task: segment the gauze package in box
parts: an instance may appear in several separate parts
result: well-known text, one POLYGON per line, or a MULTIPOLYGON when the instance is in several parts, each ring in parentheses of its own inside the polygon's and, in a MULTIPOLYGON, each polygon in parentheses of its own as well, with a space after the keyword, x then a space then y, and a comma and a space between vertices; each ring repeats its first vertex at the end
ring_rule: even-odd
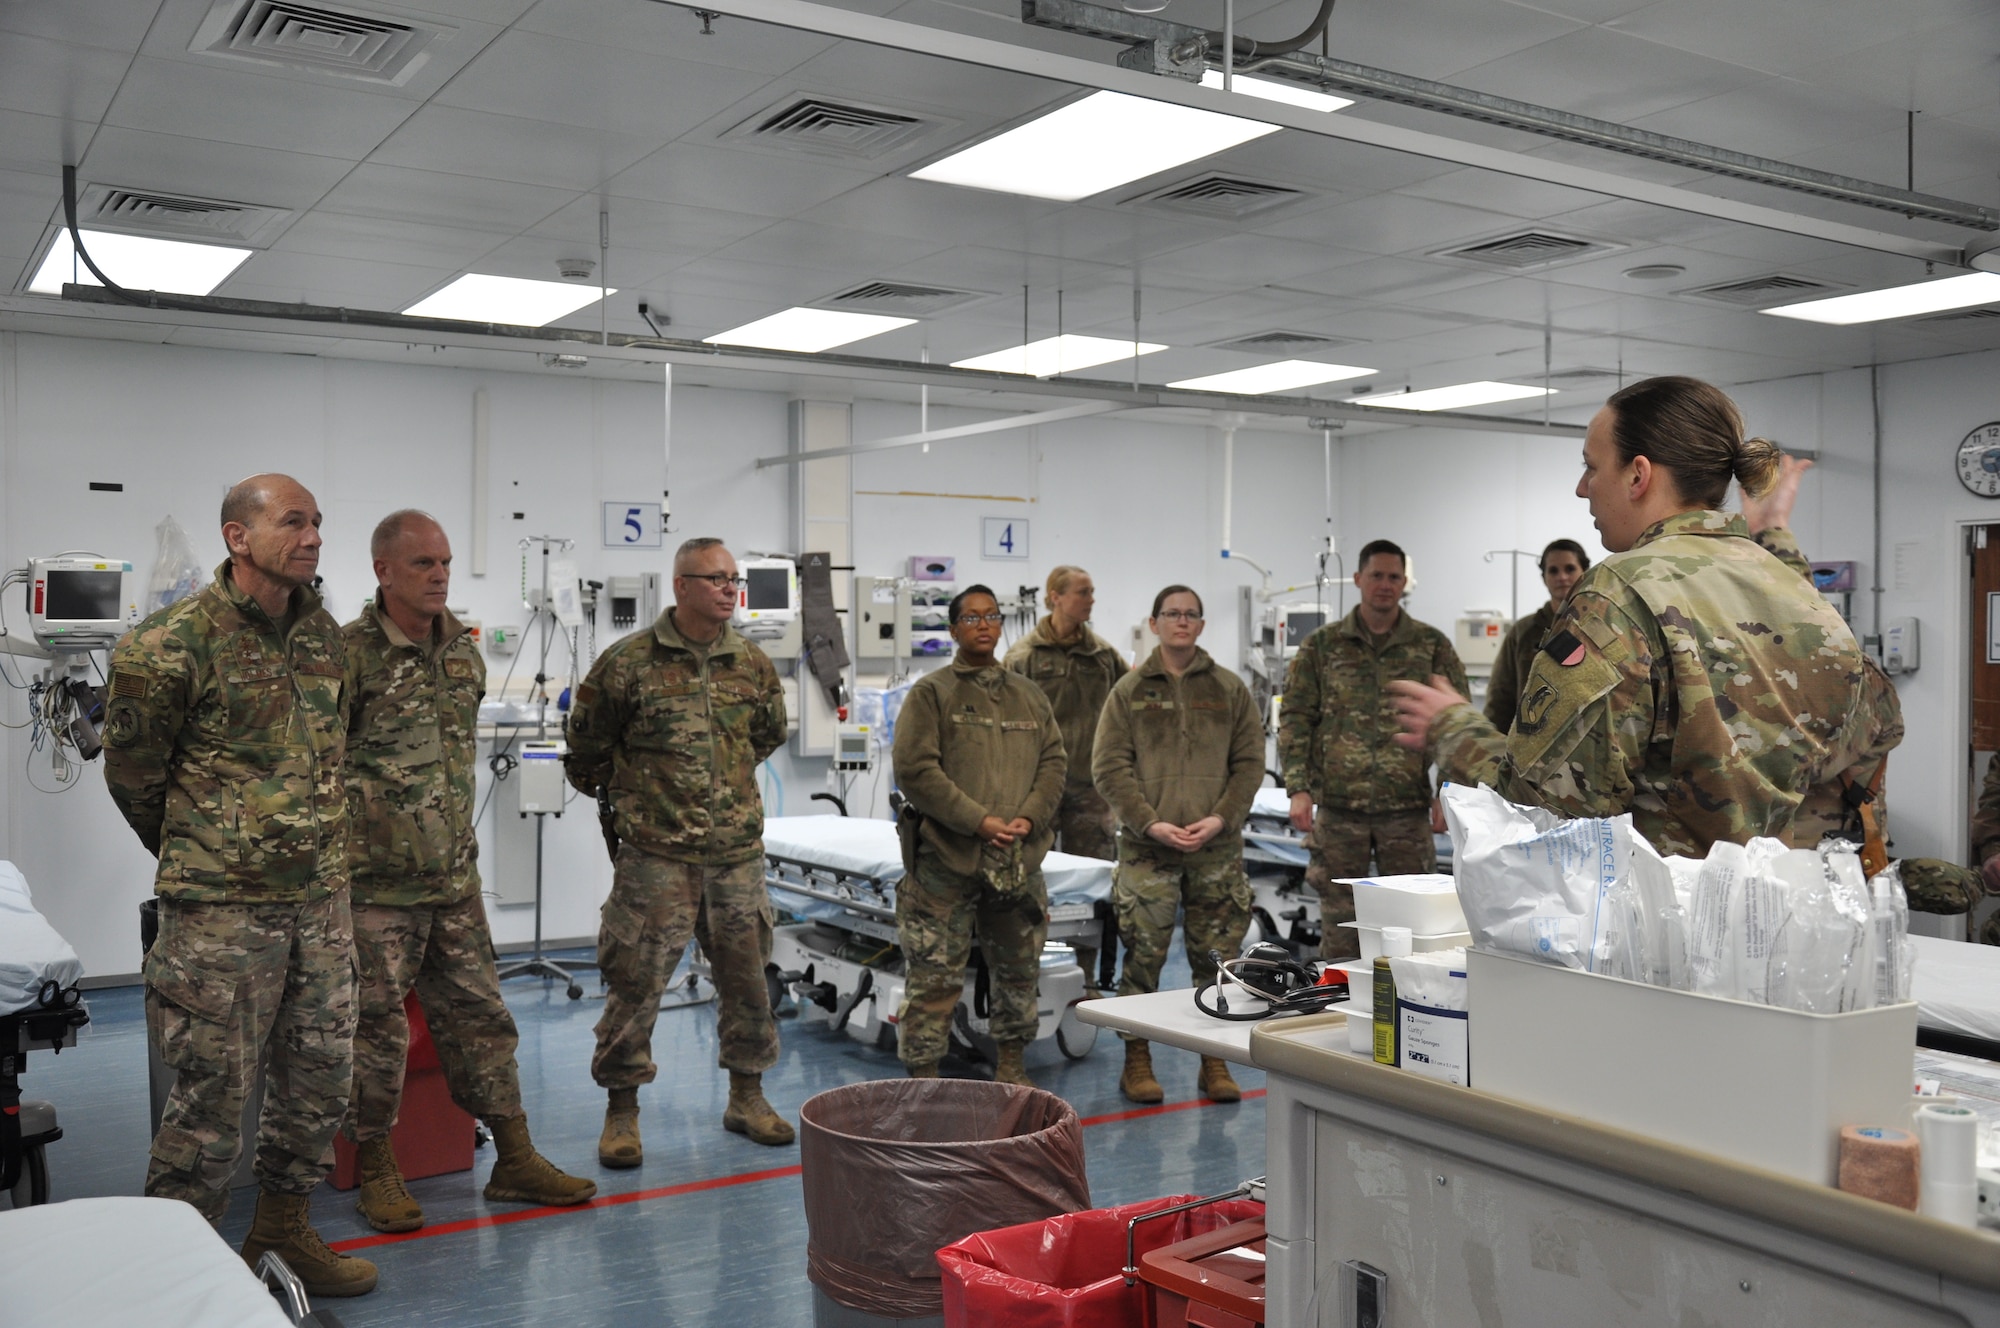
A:
POLYGON ((1454 846, 1454 868, 1461 907, 1476 947, 1659 986, 1685 988, 1688 982, 1686 924, 1671 868, 1633 828, 1630 816, 1568 820, 1544 809, 1514 805, 1489 788, 1447 784, 1441 795, 1454 846))
POLYGON ((1400 1067, 1454 1084, 1469 1085, 1468 989, 1465 952, 1462 948, 1389 958, 1396 989, 1395 1021, 1397 1025, 1400 1067))
POLYGON ((82 967, 74 950, 33 907, 27 881, 11 862, 0 861, 0 1016, 37 1008, 44 983, 52 981, 65 990, 82 977, 82 967))

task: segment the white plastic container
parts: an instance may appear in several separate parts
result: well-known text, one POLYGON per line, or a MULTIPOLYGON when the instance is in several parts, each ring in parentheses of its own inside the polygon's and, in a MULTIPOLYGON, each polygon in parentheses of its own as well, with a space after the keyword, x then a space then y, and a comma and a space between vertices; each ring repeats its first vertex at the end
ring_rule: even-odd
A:
POLYGON ((1372 927, 1403 926, 1420 935, 1463 932, 1468 927, 1460 905, 1453 876, 1428 874, 1355 879, 1351 881, 1357 922, 1372 927))
POLYGON ((1346 1023, 1350 1051, 1361 1056, 1372 1058, 1373 1048, 1373 1019, 1367 1012, 1355 1010, 1349 1006, 1346 1023))
MULTIPOLYGON (((1460 930, 1430 934, 1412 932, 1412 951, 1418 953, 1471 946, 1470 932, 1460 930)), ((1361 953, 1359 965, 1372 973, 1373 960, 1384 953, 1380 926, 1367 925, 1355 922, 1337 924, 1356 931, 1361 953)))
POLYGON ((1468 955, 1471 1087, 1489 1093, 1830 1187, 1837 1180, 1839 1128, 1847 1124, 1901 1122, 1909 1116, 1917 1009, 1915 1002, 1835 1015, 1813 1014, 1661 988, 1507 956, 1472 950, 1468 955))

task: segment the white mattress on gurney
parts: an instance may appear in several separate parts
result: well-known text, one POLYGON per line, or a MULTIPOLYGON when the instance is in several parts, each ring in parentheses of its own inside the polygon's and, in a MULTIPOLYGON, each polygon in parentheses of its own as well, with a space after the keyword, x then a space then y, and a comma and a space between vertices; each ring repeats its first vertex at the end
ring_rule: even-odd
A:
POLYGON ((130 1197, 82 1198, 0 1213, 0 1243, 8 1268, 0 1318, 9 1328, 85 1328, 96 1325, 144 1324, 148 1328, 287 1328, 291 1320, 243 1260, 191 1206, 178 1200, 130 1197))
MULTIPOLYGON (((904 875, 900 843, 893 821, 830 815, 767 818, 763 828, 764 853, 803 864, 881 881, 890 887, 904 875)), ((1093 902, 1110 898, 1113 862, 1051 851, 1044 860, 1043 871, 1051 904, 1093 902)))
POLYGON ((75 951, 33 906, 27 880, 11 862, 0 860, 0 1016, 38 1007, 43 984, 53 981, 61 988, 69 988, 81 978, 83 969, 75 951))
POLYGON ((1911 935, 1917 956, 1912 975, 1912 997, 1919 1003, 1919 1026, 2000 1041, 2000 948, 1921 935, 1911 935))
POLYGON ((1283 788, 1261 787, 1256 791, 1250 815, 1288 820, 1290 813, 1290 797, 1283 788))

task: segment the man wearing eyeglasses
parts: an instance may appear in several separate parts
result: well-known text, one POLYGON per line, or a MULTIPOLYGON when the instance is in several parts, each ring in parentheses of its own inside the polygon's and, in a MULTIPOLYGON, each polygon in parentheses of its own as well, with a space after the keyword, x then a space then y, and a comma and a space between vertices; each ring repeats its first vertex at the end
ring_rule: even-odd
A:
MULTIPOLYGON (((1157 594, 1149 624, 1161 644, 1111 690, 1097 726, 1092 769, 1096 786, 1116 812, 1121 827, 1112 900, 1126 954, 1118 995, 1155 992, 1178 915, 1183 913, 1187 954, 1197 987, 1215 980, 1211 951, 1237 954, 1250 918, 1251 891, 1243 866, 1240 833, 1263 777, 1264 734, 1259 711, 1245 684, 1196 645, 1204 626, 1201 597, 1189 586, 1172 585, 1157 594)), ((1145 1040, 1121 1034, 1127 1041, 1120 1091, 1133 1102, 1158 1103, 1163 1097, 1145 1040)), ((1235 1102, 1242 1096, 1223 1059, 1201 1057, 1199 1091, 1212 1102, 1235 1102)))
POLYGON ((610 1093, 598 1157, 607 1168, 640 1166, 639 1088, 657 1077, 650 1042, 661 996, 691 936, 707 955, 718 994, 719 1064, 731 1074, 723 1127, 761 1144, 790 1145, 795 1131, 762 1096, 761 1073, 776 1063, 779 1047, 764 974, 771 953, 773 916, 762 875, 762 806, 754 771, 786 738, 786 714, 776 671, 764 653, 730 628, 742 582, 734 559, 718 538, 695 538, 683 543, 674 560, 674 604, 647 630, 626 637, 603 654, 578 690, 568 723, 566 773, 574 786, 593 797, 607 789, 617 842, 613 888, 601 911, 598 960, 610 990, 596 1032, 593 1078, 610 1093))
POLYGON ((947 1045, 951 1017, 960 1000, 975 926, 990 978, 992 1035, 999 1047, 996 1081, 1032 1087, 1024 1062, 1025 1049, 1038 1032, 1037 993, 1041 952, 1048 928, 1047 893, 1041 865, 1050 847, 1068 760, 1050 702, 1030 680, 1003 669, 995 654, 1004 620, 991 589, 979 584, 958 593, 949 606, 950 631, 958 650, 952 663, 914 683, 897 719, 893 751, 894 777, 905 799, 905 875, 897 890, 898 939, 906 963, 906 997, 899 1015, 900 1057, 912 1078, 935 1077, 947 1045))

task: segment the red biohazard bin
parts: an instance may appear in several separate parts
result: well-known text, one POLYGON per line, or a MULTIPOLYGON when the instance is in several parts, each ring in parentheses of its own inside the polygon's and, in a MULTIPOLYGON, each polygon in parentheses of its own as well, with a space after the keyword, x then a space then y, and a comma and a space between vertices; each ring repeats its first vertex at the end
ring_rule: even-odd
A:
MULTIPOLYGON (((403 1176, 412 1180, 471 1169, 475 1156, 475 1119, 452 1101, 422 1007, 413 990, 404 1002, 410 1028, 403 1097, 390 1139, 403 1176)), ((360 1184, 357 1149, 343 1131, 335 1138, 335 1164, 329 1181, 335 1189, 351 1190, 360 1184)))
MULTIPOLYGON (((1175 1195, 1107 1209, 1090 1210, 971 1235, 938 1251, 942 1276, 944 1320, 947 1328, 988 1328, 999 1323, 1011 1328, 1141 1328, 1150 1323, 1148 1297, 1156 1292, 1143 1282, 1127 1288, 1123 1274, 1130 1219, 1194 1201, 1198 1196, 1175 1195)), ((1261 1242, 1264 1205, 1253 1200, 1225 1200, 1138 1225, 1134 1244, 1142 1270, 1149 1253, 1241 1223, 1254 1222, 1261 1242)), ((1206 1323, 1184 1317, 1160 1323, 1206 1323)))
POLYGON ((1251 1328, 1265 1323, 1265 1223, 1260 1218, 1225 1226, 1146 1253, 1139 1258, 1140 1276, 1147 1292, 1143 1328, 1251 1328))

